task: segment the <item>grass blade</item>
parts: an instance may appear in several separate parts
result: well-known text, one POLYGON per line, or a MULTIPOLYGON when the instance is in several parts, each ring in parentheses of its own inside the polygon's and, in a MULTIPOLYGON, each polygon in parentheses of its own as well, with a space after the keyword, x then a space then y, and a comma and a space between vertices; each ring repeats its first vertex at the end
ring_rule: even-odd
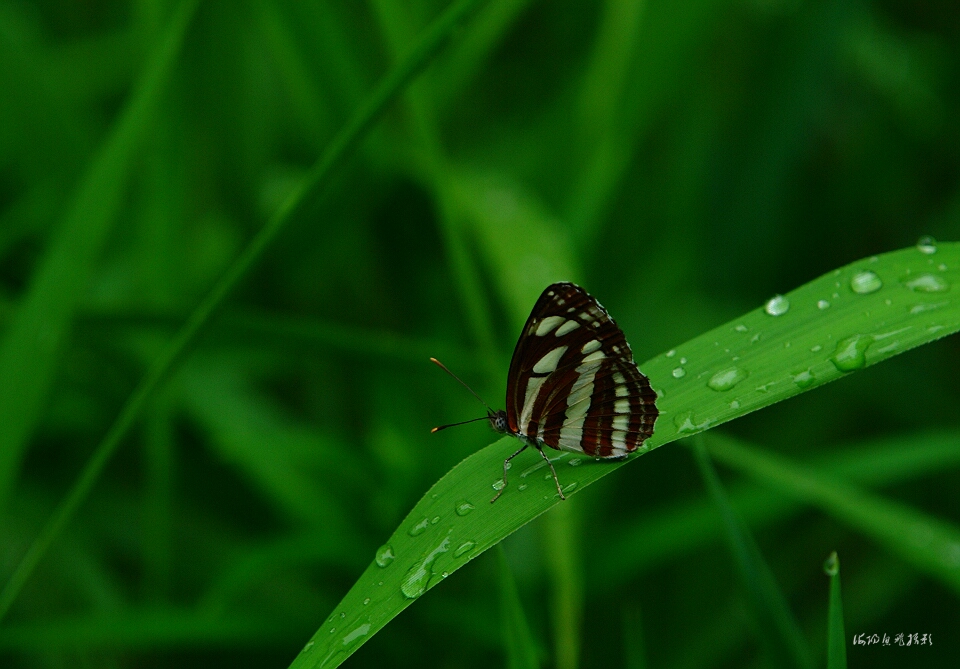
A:
POLYGON ((812 669, 812 661, 805 641, 781 591, 759 549, 749 532, 737 516, 703 446, 702 439, 697 438, 694 450, 698 465, 711 497, 720 511, 728 544, 747 591, 747 597, 752 606, 756 625, 760 634, 759 643, 767 647, 777 666, 789 666, 812 669))
POLYGON ((396 95, 416 76, 483 0, 459 0, 445 11, 424 33, 412 51, 388 73, 348 123, 335 137, 326 151, 298 186, 204 298, 147 372, 96 449, 75 483, 18 565, 0 595, 0 620, 5 615, 39 561, 85 499, 121 441, 141 414, 148 401, 184 357, 198 335, 231 292, 250 271, 279 233, 306 204, 309 199, 323 189, 335 171, 360 142, 396 95))
POLYGON ((828 644, 827 669, 846 669, 846 634, 845 636, 839 569, 839 559, 835 551, 828 558, 824 565, 824 570, 830 580, 829 595, 828 624, 828 644))
POLYGON ((508 669, 535 669, 540 666, 537 651, 518 592, 516 584, 502 548, 498 550, 500 578, 501 616, 502 630, 508 669))
POLYGON ((954 590, 960 593, 960 528, 906 506, 863 491, 857 487, 828 477, 796 464, 781 456, 736 444, 731 439, 720 445, 709 440, 707 447, 712 457, 772 487, 781 493, 815 506, 870 537, 922 571, 926 572, 954 590))
MULTIPOLYGON (((640 365, 658 390, 661 415, 654 435, 641 451, 623 463, 597 463, 565 453, 551 454, 565 489, 575 493, 650 450, 837 379, 852 371, 960 330, 960 300, 950 300, 943 292, 916 290, 908 282, 930 275, 949 285, 960 280, 960 243, 941 243, 934 258, 912 247, 859 261, 809 282, 785 296, 792 304, 788 312, 775 317, 759 308, 640 365), (868 268, 881 279, 882 286, 868 293, 853 291, 851 280, 868 268), (746 370, 748 382, 719 384, 710 380, 734 366, 746 370), (818 308, 817 300, 832 300, 829 308, 818 308), (571 467, 562 464, 585 461, 585 466, 571 467), (678 376, 672 371, 680 366, 685 373, 678 376)), ((560 502, 552 482, 544 479, 544 464, 536 452, 518 455, 511 473, 511 486, 494 506, 487 503, 500 476, 503 458, 517 448, 513 439, 506 436, 462 461, 428 490, 386 542, 391 559, 372 562, 291 665, 293 669, 336 666, 409 605, 464 564, 560 502)))
MULTIPOLYGON (((110 134, 87 170, 43 259, 40 263, 0 343, 0 387, 5 389, 0 399, 0 509, 4 508, 14 482, 29 439, 56 371, 60 348, 66 338, 78 301, 86 289, 93 269, 118 213, 130 174, 130 163, 150 127, 155 111, 177 59, 183 39, 197 5, 197 0, 184 0, 171 21, 167 32, 148 61, 141 79, 110 134)), ((0 618, 5 607, 0 602, 0 618)))

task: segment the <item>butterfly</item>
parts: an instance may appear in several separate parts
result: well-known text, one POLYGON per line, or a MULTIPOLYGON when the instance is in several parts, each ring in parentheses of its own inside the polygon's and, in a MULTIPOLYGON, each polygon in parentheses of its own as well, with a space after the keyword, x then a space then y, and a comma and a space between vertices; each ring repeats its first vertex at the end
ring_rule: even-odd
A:
POLYGON ((653 432, 658 413, 656 403, 657 395, 646 376, 639 371, 623 332, 596 299, 574 283, 562 282, 549 285, 537 300, 516 344, 507 376, 506 410, 494 411, 468 386, 436 359, 430 359, 469 389, 488 409, 488 416, 434 428, 432 432, 486 418, 494 430, 518 438, 523 446, 504 460, 502 485, 490 503, 495 502, 507 487, 507 468, 512 459, 531 446, 537 450, 550 467, 560 498, 565 499, 557 474, 543 447, 586 454, 601 459, 621 459, 638 449, 653 432))

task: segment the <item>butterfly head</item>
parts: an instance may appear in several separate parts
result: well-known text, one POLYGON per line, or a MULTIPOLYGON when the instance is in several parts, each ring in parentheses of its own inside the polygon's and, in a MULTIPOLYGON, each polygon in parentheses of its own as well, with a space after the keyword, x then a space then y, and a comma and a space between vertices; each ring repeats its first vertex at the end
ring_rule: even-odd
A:
POLYGON ((488 411, 488 417, 491 426, 497 433, 505 433, 509 432, 509 426, 507 418, 507 413, 503 409, 495 412, 491 411, 488 411))

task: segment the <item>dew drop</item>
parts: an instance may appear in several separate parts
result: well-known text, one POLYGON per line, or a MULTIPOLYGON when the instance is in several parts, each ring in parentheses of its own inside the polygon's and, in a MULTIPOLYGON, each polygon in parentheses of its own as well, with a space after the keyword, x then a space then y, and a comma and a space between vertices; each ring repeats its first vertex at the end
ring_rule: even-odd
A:
POLYGON ((924 303, 913 305, 910 309, 909 313, 914 315, 937 309, 950 303, 947 301, 943 302, 935 303, 924 303))
POLYGON ((462 556, 474 548, 476 544, 472 541, 466 541, 461 544, 454 552, 454 557, 458 558, 462 556))
POLYGON ((789 310, 790 304, 788 298, 782 295, 777 295, 766 302, 764 309, 766 313, 772 316, 779 316, 784 314, 789 310))
POLYGON ((931 255, 937 252, 937 242, 935 238, 929 235, 925 235, 920 237, 916 244, 917 249, 924 254, 931 255))
POLYGON ((839 372, 849 372, 861 369, 866 365, 865 353, 875 339, 869 335, 854 335, 838 342, 834 354, 830 359, 839 372))
POLYGON ((942 271, 946 271, 948 269, 946 264, 944 263, 942 263, 938 265, 938 270, 942 271))
POLYGON ((574 481, 564 486, 562 490, 563 490, 564 494, 568 494, 574 490, 575 490, 578 485, 578 482, 574 481))
POLYGON ((671 358, 675 356, 676 354, 676 350, 671 350, 666 353, 666 357, 671 358))
POLYGON ((839 571, 839 560, 836 552, 834 550, 824 563, 824 571, 829 576, 836 576, 839 571))
POLYGON ((804 389, 808 388, 813 385, 816 379, 809 368, 808 370, 798 373, 793 376, 793 381, 799 388, 804 389))
POLYGON ((425 517, 411 528, 407 533, 411 536, 417 536, 423 533, 427 528, 430 522, 428 518, 425 517))
POLYGON ((862 294, 867 294, 872 293, 878 290, 882 287, 882 281, 878 275, 871 271, 862 271, 853 276, 850 283, 851 288, 855 293, 862 294))
POLYGON ((437 524, 440 520, 440 516, 437 516, 430 520, 432 526, 433 525, 437 524))
POLYGON ((401 593, 409 599, 416 599, 426 591, 432 572, 432 566, 438 555, 449 551, 450 540, 447 536, 444 541, 429 553, 409 570, 401 585, 401 593))
POLYGON ((368 634, 371 628, 371 623, 364 623, 345 636, 342 641, 344 646, 349 646, 354 644, 360 639, 368 634))
POLYGON ((527 489, 528 485, 529 484, 523 483, 518 486, 518 490, 521 492, 527 489))
POLYGON ((815 353, 820 351, 821 349, 822 351, 822 346, 818 344, 812 347, 811 347, 810 351, 815 353))
POLYGON ((818 309, 823 310, 828 309, 831 305, 829 301, 821 299, 817 303, 817 305, 818 309))
POLYGON ((681 365, 687 364, 687 360, 685 357, 681 357, 679 362, 680 362, 681 365))
POLYGON ((464 500, 459 502, 455 508, 456 515, 463 517, 470 513, 476 507, 468 501, 464 500))
POLYGON ((342 619, 344 619, 346 616, 345 612, 341 612, 339 616, 342 619))
POLYGON ((742 324, 738 324, 734 329, 738 332, 746 332, 748 331, 748 327, 742 324))
POLYGON ((314 645, 314 641, 309 641, 302 650, 301 653, 306 653, 310 651, 314 645))
POLYGON ((946 280, 939 276, 932 274, 923 274, 903 283, 908 288, 916 292, 923 292, 927 293, 936 292, 943 292, 949 289, 950 285, 946 280))
POLYGON ((686 375, 686 371, 681 367, 676 367, 672 372, 673 377, 678 379, 682 378, 686 375))
POLYGON ((741 406, 739 401, 737 400, 733 400, 729 405, 731 409, 737 409, 741 406))
POLYGON ((375 555, 375 561, 378 566, 382 568, 387 567, 395 558, 392 546, 389 544, 385 544, 378 549, 375 555))
POLYGON ((685 434, 690 434, 702 431, 710 427, 711 423, 709 419, 705 420, 701 423, 697 424, 694 415, 692 411, 688 411, 678 415, 674 419, 674 423, 677 428, 678 433, 685 434))
POLYGON ((492 488, 497 491, 501 490, 505 487, 505 483, 502 479, 498 479, 492 484, 492 488))
POLYGON ((568 465, 572 467, 580 466, 582 462, 582 459, 578 458, 572 458, 572 459, 568 461, 568 465))
POLYGON ((370 598, 366 598, 363 600, 363 604, 364 606, 369 605, 369 604, 371 600, 370 598))
POLYGON ((732 367, 716 372, 710 379, 707 384, 709 388, 715 391, 722 392, 728 391, 748 377, 748 372, 742 368, 736 367, 732 367))

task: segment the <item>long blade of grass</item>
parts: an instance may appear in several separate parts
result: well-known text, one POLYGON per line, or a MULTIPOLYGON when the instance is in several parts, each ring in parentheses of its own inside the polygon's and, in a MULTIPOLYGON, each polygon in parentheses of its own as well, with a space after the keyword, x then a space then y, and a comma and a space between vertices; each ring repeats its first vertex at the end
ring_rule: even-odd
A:
POLYGON ((507 666, 511 669, 535 669, 539 667, 537 647, 533 639, 514 579, 505 555, 501 547, 498 551, 500 578, 501 620, 502 631, 507 661, 507 666))
MULTIPOLYGON (((721 531, 715 506, 703 499, 649 511, 624 528, 613 528, 611 543, 597 548, 592 562, 590 587, 607 590, 668 559, 718 540, 721 531)), ((960 432, 935 432, 900 436, 843 448, 828 457, 818 457, 802 463, 816 473, 874 487, 887 485, 938 472, 960 465, 960 432)), ((759 484, 751 483, 730 488, 730 502, 747 525, 756 528, 783 521, 802 510, 804 505, 759 484)), ((711 443, 724 443, 731 438, 718 431, 710 434, 711 443)))
POLYGON ((412 50, 384 78, 357 111, 349 122, 334 138, 325 152, 300 183, 199 304, 182 327, 149 369, 88 461, 79 477, 23 558, 0 594, 0 621, 7 612, 26 581, 50 546, 87 496, 109 460, 154 393, 177 366, 213 315, 232 291, 251 270, 271 243, 302 208, 326 186, 335 171, 354 150, 388 105, 439 51, 453 34, 484 0, 460 0, 453 4, 426 29, 412 50))
POLYGON ((0 426, 0 509, 5 507, 31 434, 54 376, 60 349, 66 337, 78 302, 87 287, 93 268, 115 220, 130 176, 130 163, 146 135, 177 59, 183 39, 197 5, 198 0, 187 0, 181 3, 166 32, 148 61, 136 88, 113 128, 84 175, 45 254, 0 343, 0 426))
POLYGON ((846 647, 843 612, 840 586, 839 563, 837 553, 833 552, 824 563, 824 570, 830 580, 829 593, 828 620, 827 669, 846 669, 846 647))
POLYGON ((853 485, 816 473, 781 456, 736 444, 731 439, 722 444, 708 440, 707 447, 712 457, 770 486, 783 494, 813 505, 870 537, 922 571, 934 577, 955 591, 960 592, 960 527, 930 516, 907 506, 864 491, 853 485))
MULTIPOLYGON (((947 293, 960 279, 960 243, 944 243, 932 257, 914 247, 859 261, 816 279, 787 294, 788 310, 758 308, 641 365, 658 391, 661 415, 654 434, 641 451, 623 463, 598 463, 563 452, 552 456, 566 493, 573 494, 652 449, 793 396, 894 355, 960 330, 960 302, 947 293), (868 269, 880 282, 864 281, 862 273, 868 269), (569 467, 563 463, 585 462, 585 466, 569 467), (830 301, 830 307, 817 306, 819 300, 830 301)), ((517 447, 507 436, 465 459, 433 486, 414 507, 347 594, 291 665, 295 669, 336 666, 415 600, 460 567, 560 501, 537 453, 523 453, 514 460, 510 487, 494 506, 487 503, 499 479, 503 458, 517 447)))
POLYGON ((747 591, 747 598, 751 605, 760 636, 758 641, 768 649, 777 666, 788 666, 809 668, 813 666, 809 651, 798 625, 787 604, 786 598, 776 582, 763 556, 752 537, 735 512, 707 454, 701 438, 697 438, 694 449, 700 471, 710 495, 720 512, 728 544, 747 591))

